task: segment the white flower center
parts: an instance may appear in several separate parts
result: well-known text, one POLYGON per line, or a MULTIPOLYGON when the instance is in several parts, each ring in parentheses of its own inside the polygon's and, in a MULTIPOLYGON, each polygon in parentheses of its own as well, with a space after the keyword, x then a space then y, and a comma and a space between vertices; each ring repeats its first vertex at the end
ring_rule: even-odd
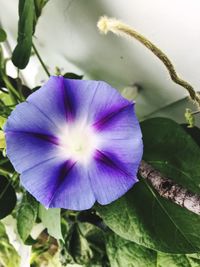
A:
POLYGON ((74 124, 70 124, 64 127, 64 129, 59 136, 59 141, 61 149, 61 153, 65 158, 75 160, 73 161, 78 161, 84 164, 87 164, 90 160, 93 155, 99 144, 99 139, 97 135, 94 131, 90 125, 90 127, 83 122, 81 122, 74 124))

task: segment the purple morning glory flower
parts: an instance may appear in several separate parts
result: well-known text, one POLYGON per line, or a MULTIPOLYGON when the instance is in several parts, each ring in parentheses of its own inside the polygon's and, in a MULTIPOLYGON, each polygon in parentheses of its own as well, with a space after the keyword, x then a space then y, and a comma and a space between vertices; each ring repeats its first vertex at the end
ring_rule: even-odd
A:
POLYGON ((11 114, 5 127, 7 154, 15 168, 19 172, 22 185, 40 202, 46 207, 57 207, 75 210, 82 210, 91 208, 95 201, 103 205, 112 202, 127 192, 137 181, 137 173, 143 150, 141 130, 133 109, 134 104, 124 98, 114 89, 104 82, 96 81, 74 80, 52 76, 45 85, 28 97, 26 102, 19 104, 11 114))

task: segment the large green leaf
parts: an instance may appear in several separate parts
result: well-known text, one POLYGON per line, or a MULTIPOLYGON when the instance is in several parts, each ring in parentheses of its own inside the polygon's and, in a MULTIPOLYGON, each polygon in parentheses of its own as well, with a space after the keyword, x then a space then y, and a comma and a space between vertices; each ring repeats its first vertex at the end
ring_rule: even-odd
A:
POLYGON ((111 267, 123 267, 127 266, 134 267, 156 267, 157 256, 157 252, 154 251, 138 245, 136 243, 128 241, 114 234, 108 234, 107 237, 106 248, 111 267))
POLYGON ((143 134, 144 144, 144 160, 148 161, 152 165, 163 173, 183 186, 187 188, 193 192, 200 194, 200 151, 199 147, 190 135, 186 133, 184 129, 179 125, 175 122, 169 119, 163 118, 155 118, 153 119, 147 120, 142 123, 141 124, 143 134))
MULTIPOLYGON (((133 241, 146 247, 160 251, 171 253, 190 253, 200 251, 200 216, 197 215, 157 195, 157 194, 146 181, 141 180, 124 196, 110 205, 104 206, 98 206, 97 209, 107 225, 115 232, 124 238, 133 241)), ((151 119, 146 121, 141 124, 143 133, 144 143, 144 159, 148 161, 163 173, 167 175, 172 179, 195 192, 199 192, 200 176, 200 149, 190 136, 176 123, 171 120, 157 118, 159 119, 151 119)))
POLYGON ((14 208, 16 204, 16 196, 15 191, 10 182, 4 176, 0 175, 0 219, 1 219, 5 217, 11 213, 14 208))
POLYGON ((122 267, 126 266, 135 267, 169 267, 196 267, 200 266, 200 258, 197 256, 181 254, 169 254, 158 252, 148 249, 133 242, 128 241, 110 232, 107 236, 106 248, 108 257, 109 257, 111 267, 122 267))

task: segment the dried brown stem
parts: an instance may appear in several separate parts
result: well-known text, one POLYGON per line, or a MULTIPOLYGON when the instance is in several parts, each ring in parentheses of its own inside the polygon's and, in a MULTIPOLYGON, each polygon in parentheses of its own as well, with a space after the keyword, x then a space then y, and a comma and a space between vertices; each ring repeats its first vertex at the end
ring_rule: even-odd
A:
POLYGON ((180 206, 185 208, 192 212, 197 214, 200 215, 200 196, 196 194, 195 194, 179 185, 175 183, 175 182, 168 178, 163 176, 160 172, 156 170, 150 165, 144 161, 142 161, 140 165, 139 171, 139 175, 143 178, 147 179, 158 193, 161 196, 179 205, 180 206))

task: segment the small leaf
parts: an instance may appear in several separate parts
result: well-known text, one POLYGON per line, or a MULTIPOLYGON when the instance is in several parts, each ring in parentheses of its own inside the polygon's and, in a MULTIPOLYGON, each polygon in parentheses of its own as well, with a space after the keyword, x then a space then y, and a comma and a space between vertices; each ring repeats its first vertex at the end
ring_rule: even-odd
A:
POLYGON ((37 18, 39 18, 41 15, 43 7, 46 5, 49 0, 34 0, 35 7, 36 13, 37 18))
POLYGON ((71 230, 71 234, 69 244, 69 251, 70 255, 71 255, 76 263, 81 264, 88 264, 93 256, 93 254, 89 244, 87 240, 81 233, 78 224, 74 224, 71 230))
MULTIPOLYGON (((22 82, 20 78, 13 78, 9 76, 7 76, 8 79, 10 84, 14 87, 16 91, 23 95, 25 98, 29 96, 33 91, 28 87, 26 85, 22 84, 22 82)), ((0 87, 3 88, 7 88, 5 83, 3 82, 5 81, 0 81, 0 87)))
POLYGON ((0 128, 3 129, 3 127, 7 119, 1 116, 0 117, 0 128))
POLYGON ((39 216, 45 228, 46 226, 48 233, 48 234, 57 239, 59 239, 63 240, 61 229, 61 220, 60 209, 56 208, 55 209, 53 208, 47 209, 41 205, 39 207, 39 216))
POLYGON ((31 195, 27 193, 27 194, 23 199, 20 205, 17 215, 17 229, 20 236, 23 241, 26 242, 26 241, 29 237, 31 231, 33 227, 37 217, 38 211, 38 203, 31 195))
POLYGON ((10 173, 14 173, 15 170, 14 169, 11 163, 7 157, 2 154, 5 153, 0 151, 0 169, 6 170, 5 171, 10 173))
POLYGON ((65 73, 63 76, 64 78, 73 79, 82 79, 83 77, 83 75, 76 75, 78 74, 67 72, 69 73, 65 73))
POLYGON ((29 235, 24 242, 25 245, 27 245, 31 246, 37 243, 37 240, 34 239, 29 235))
POLYGON ((38 18, 41 16, 42 10, 45 5, 46 5, 49 0, 34 0, 35 10, 35 17, 34 26, 34 30, 35 32, 35 27, 37 23, 38 18))
POLYGON ((5 137, 4 132, 0 130, 0 149, 4 149, 6 146, 5 137))
POLYGON ((4 42, 6 40, 7 36, 6 32, 1 28, 0 29, 0 42, 4 42))
POLYGON ((100 228, 93 225, 89 223, 79 223, 79 228, 81 233, 86 239, 92 251, 91 256, 92 254, 92 257, 90 261, 91 265, 93 263, 94 266, 107 266, 108 259, 107 259, 105 243, 106 242, 105 238, 104 233, 100 228))
POLYGON ((195 118, 192 112, 192 110, 187 108, 185 112, 185 117, 186 121, 188 124, 187 128, 188 127, 189 128, 193 128, 195 124, 195 118))
POLYGON ((15 191, 12 186, 10 182, 4 176, 0 176, 0 219, 2 219, 11 213, 12 211, 15 207, 16 203, 16 196, 15 191))

